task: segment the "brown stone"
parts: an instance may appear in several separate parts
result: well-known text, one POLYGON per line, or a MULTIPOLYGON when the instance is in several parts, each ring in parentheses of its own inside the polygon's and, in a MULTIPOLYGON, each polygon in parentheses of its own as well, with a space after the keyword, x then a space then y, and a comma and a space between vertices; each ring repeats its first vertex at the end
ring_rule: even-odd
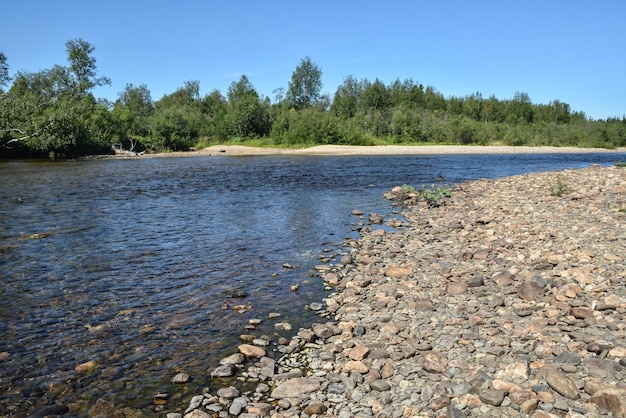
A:
POLYGON ((273 406, 271 404, 258 402, 259 403, 254 403, 248 406, 246 411, 250 414, 255 414, 259 416, 269 416, 272 410, 273 410, 273 406))
POLYGON ((305 414, 310 415, 308 416, 315 415, 321 415, 325 414, 328 409, 328 407, 322 403, 320 402, 313 402, 306 406, 304 410, 305 414))
POLYGON ((363 362, 359 361, 349 361, 344 365, 343 370, 344 372, 351 373, 353 372, 363 374, 368 373, 369 369, 363 362))
POLYGON ((620 388, 607 388, 599 391, 591 397, 590 402, 596 405, 604 411, 610 411, 614 417, 621 418, 626 418, 626 389, 620 388))
POLYGON ((448 284, 446 289, 446 293, 450 295, 459 295, 464 294, 467 290, 467 285, 464 283, 454 282, 452 282, 448 284))
POLYGON ((238 350, 245 356, 248 358, 260 358, 265 356, 266 355, 266 351, 262 348, 257 346, 255 346, 248 344, 242 344, 238 346, 238 350))
POLYGON ((424 352, 420 355, 421 365, 423 369, 429 372, 434 373, 444 373, 447 369, 448 360, 446 355, 442 353, 429 351, 430 352, 424 352))
POLYGON ((544 294, 544 290, 542 286, 535 282, 531 281, 525 281, 517 290, 517 295, 522 299, 528 301, 539 301, 544 294))
POLYGON ((430 406, 433 411, 437 411, 446 407, 451 404, 450 403, 450 399, 447 397, 434 397, 430 402, 430 406))
POLYGON ((578 319, 594 318, 594 312, 592 309, 584 307, 575 307, 571 309, 571 315, 578 319))
POLYGON ((407 277, 413 274, 413 273, 412 269, 405 267, 390 267, 384 272, 385 276, 395 278, 402 278, 407 277))
POLYGON ((570 399, 577 399, 579 395, 578 389, 572 380, 565 375, 556 370, 550 369, 552 370, 548 370, 545 376, 546 383, 554 390, 561 395, 570 399))
POLYGON ((362 360, 366 357, 369 352, 369 348, 365 346, 361 345, 356 345, 358 346, 353 347, 348 354, 348 357, 352 360, 358 361, 362 360))

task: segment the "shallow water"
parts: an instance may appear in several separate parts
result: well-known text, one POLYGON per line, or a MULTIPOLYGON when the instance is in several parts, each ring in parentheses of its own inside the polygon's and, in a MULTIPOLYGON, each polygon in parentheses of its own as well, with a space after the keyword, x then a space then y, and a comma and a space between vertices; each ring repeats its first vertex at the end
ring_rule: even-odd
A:
POLYGON ((624 154, 548 154, 538 155, 360 156, 315 157, 277 156, 249 157, 208 157, 123 160, 34 162, 0 162, 0 409, 21 417, 36 413, 41 406, 57 402, 63 404, 80 399, 88 406, 100 398, 110 399, 115 405, 146 406, 157 389, 169 390, 173 405, 182 395, 167 382, 181 370, 193 376, 188 394, 212 384, 205 370, 216 366, 220 358, 233 352, 249 318, 265 319, 253 334, 290 337, 289 333, 277 333, 267 315, 277 311, 296 328, 316 320, 304 306, 325 296, 321 280, 309 274, 321 255, 332 256, 347 251, 341 246, 346 237, 356 237, 360 220, 351 214, 353 208, 399 218, 381 194, 397 185, 444 185, 481 178, 492 178, 539 171, 586 167, 593 163, 607 165, 626 159, 624 154), (93 360, 99 364, 92 374, 74 373, 75 366, 93 360), (241 300, 229 297, 236 290, 244 290, 249 295, 241 300), (241 303, 251 308, 240 314, 231 307, 241 303), (298 293, 288 290, 294 284, 300 284, 298 293), (300 268, 283 269, 285 262, 300 268))

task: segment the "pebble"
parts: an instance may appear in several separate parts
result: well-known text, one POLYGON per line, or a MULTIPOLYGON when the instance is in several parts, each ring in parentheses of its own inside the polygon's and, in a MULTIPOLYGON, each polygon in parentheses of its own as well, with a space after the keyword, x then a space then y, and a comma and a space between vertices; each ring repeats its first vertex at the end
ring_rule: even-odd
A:
MULTIPOLYGON (((456 185, 443 206, 431 207, 413 197, 403 203, 403 230, 383 230, 381 215, 371 214, 359 240, 345 240, 349 256, 342 256, 341 265, 320 264, 316 273, 332 287, 322 305, 308 304, 321 319, 309 328, 300 330, 289 340, 262 348, 246 343, 238 347, 245 360, 237 363, 242 376, 266 376, 260 389, 234 398, 222 396, 225 406, 216 415, 293 417, 298 416, 375 417, 496 417, 623 416, 626 409, 626 388, 623 383, 626 372, 626 287, 626 233, 626 168, 595 166, 583 169, 529 174, 494 180, 482 180, 456 185), (567 183, 570 193, 557 198, 549 193, 557 178, 567 183), (277 359, 269 367, 262 364, 267 355, 277 359)), ((207 392, 184 416, 189 418, 215 395, 207 392)), ((227 379, 219 393, 230 386, 227 379)))

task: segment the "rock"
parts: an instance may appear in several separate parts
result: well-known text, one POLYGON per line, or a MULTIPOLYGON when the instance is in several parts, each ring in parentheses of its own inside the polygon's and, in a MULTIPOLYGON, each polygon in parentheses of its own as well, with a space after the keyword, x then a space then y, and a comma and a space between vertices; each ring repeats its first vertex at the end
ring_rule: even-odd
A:
POLYGON ((98 365, 97 361, 92 360, 87 362, 86 362, 76 366, 74 370, 79 373, 82 373, 87 374, 91 373, 95 370, 98 365))
POLYGON ((612 413, 614 417, 625 418, 626 416, 626 389, 622 388, 607 388, 599 391, 591 397, 590 402, 596 405, 603 410, 612 413))
POLYGON ((483 390, 479 393, 479 397, 481 401, 489 405, 495 406, 499 406, 503 401, 508 392, 504 390, 492 389, 483 390))
POLYGON ((437 352, 425 352, 420 355, 420 362, 423 369, 429 372, 434 373, 444 373, 446 370, 448 362, 447 357, 445 354, 437 352))
MULTIPOLYGON (((193 396, 188 407, 185 412, 185 417, 187 417, 187 414, 192 411, 201 406, 204 396, 202 395, 195 395, 197 396, 193 396)), ((197 415, 198 418, 199 418, 203 415, 197 415)))
POLYGON ((322 403, 320 402, 313 402, 308 405, 304 408, 304 413, 310 416, 313 415, 321 415, 325 414, 328 409, 329 408, 322 403))
POLYGON ((188 413, 185 413, 184 418, 211 418, 211 415, 204 411, 200 409, 196 409, 188 413))
POLYGON ((236 416, 240 415, 242 411, 246 409, 248 405, 248 401, 247 398, 241 397, 234 398, 228 410, 228 411, 231 415, 236 416))
POLYGON ((547 384, 554 390, 558 393, 567 398, 572 399, 576 399, 579 397, 579 393, 578 389, 572 380, 558 371, 551 369, 546 372, 545 379, 547 384))
POLYGON ((271 393, 271 397, 276 399, 291 398, 296 398, 309 393, 317 391, 320 389, 322 380, 316 377, 303 377, 299 378, 295 378, 287 380, 279 384, 271 393))
POLYGON ((571 315, 578 319, 580 319, 593 318, 594 314, 592 309, 583 307, 575 307, 571 309, 571 315))
POLYGON ((460 295, 466 292, 467 290, 467 285, 464 283, 452 282, 447 285, 446 289, 446 293, 450 295, 460 295))
POLYGON ((236 353, 220 360, 220 364, 224 365, 225 364, 242 364, 245 360, 245 356, 241 353, 236 353))
POLYGON ((258 402, 256 403, 251 404, 253 405, 248 405, 247 410, 248 414, 249 414, 253 416, 269 416, 270 413, 273 409, 272 405, 268 403, 258 402))
POLYGON ((537 283, 533 281, 525 281, 517 290, 517 295, 522 299, 528 301, 539 301, 543 295, 544 291, 543 287, 537 283))
POLYGON ((368 372, 369 370, 368 366, 363 363, 362 361, 349 361, 344 365, 342 370, 346 373, 357 373, 364 374, 368 372))
POLYGON ((171 379, 171 383, 174 384, 182 384, 186 383, 190 380, 190 376, 188 374, 184 373, 178 373, 171 379))
POLYGON ((361 345, 360 345, 353 347, 348 354, 348 356, 351 360, 360 361, 364 359, 367 355, 369 352, 369 348, 361 345))
POLYGON ((313 331, 317 337, 324 339, 328 339, 334 335, 334 330, 330 327, 327 325, 321 324, 317 324, 313 326, 313 331))
POLYGON ((385 276, 395 278, 402 278, 407 277, 412 275, 413 273, 412 269, 411 269, 407 267, 390 267, 384 272, 385 276))
POLYGON ((260 358, 265 356, 266 352, 263 348, 248 344, 243 344, 238 346, 238 349, 245 357, 250 358, 260 358))
POLYGON ((235 364, 230 363, 226 363, 226 364, 221 365, 216 368, 211 372, 210 376, 213 377, 229 377, 233 376, 236 372, 237 368, 236 368, 235 364))
POLYGON ((217 396, 228 399, 233 399, 240 396, 240 392, 237 388, 230 386, 232 387, 222 388, 218 389, 217 394, 217 396))
POLYGON ((370 387, 374 390, 378 391, 379 392, 383 392, 388 390, 391 389, 391 386, 387 381, 380 379, 376 380, 375 380, 370 383, 370 387))

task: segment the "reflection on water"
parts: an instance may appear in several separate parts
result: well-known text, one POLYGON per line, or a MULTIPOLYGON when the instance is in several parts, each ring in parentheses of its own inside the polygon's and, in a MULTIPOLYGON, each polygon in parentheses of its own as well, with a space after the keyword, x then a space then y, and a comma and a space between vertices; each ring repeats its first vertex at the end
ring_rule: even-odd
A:
MULTIPOLYGON (((267 319, 269 312, 277 311, 296 328, 315 319, 303 306, 324 296, 322 284, 308 273, 325 249, 337 255, 346 236, 355 236, 355 224, 361 221, 349 213, 354 209, 391 215, 391 208, 381 194, 398 184, 429 185, 555 169, 585 167, 591 163, 608 164, 624 159, 624 155, 584 154, 566 155, 305 157, 286 156, 229 158, 223 157, 51 162, 0 162, 0 410, 10 411, 16 416, 26 416, 46 404, 83 400, 88 405, 103 397, 119 405, 143 406, 158 388, 172 389, 167 382, 179 370, 195 376, 189 391, 211 384, 205 369, 215 366, 221 357, 232 352, 249 318, 267 319), (90 375, 74 371, 76 366, 91 361, 98 365, 90 375), (237 304, 250 304, 251 310, 240 313, 229 308, 237 304), (232 300, 233 290, 246 290, 248 298, 232 300), (296 283, 301 285, 297 293, 288 289, 296 283), (284 262, 301 268, 284 269, 284 262)), ((272 322, 266 319, 255 333, 278 337, 272 322)))

